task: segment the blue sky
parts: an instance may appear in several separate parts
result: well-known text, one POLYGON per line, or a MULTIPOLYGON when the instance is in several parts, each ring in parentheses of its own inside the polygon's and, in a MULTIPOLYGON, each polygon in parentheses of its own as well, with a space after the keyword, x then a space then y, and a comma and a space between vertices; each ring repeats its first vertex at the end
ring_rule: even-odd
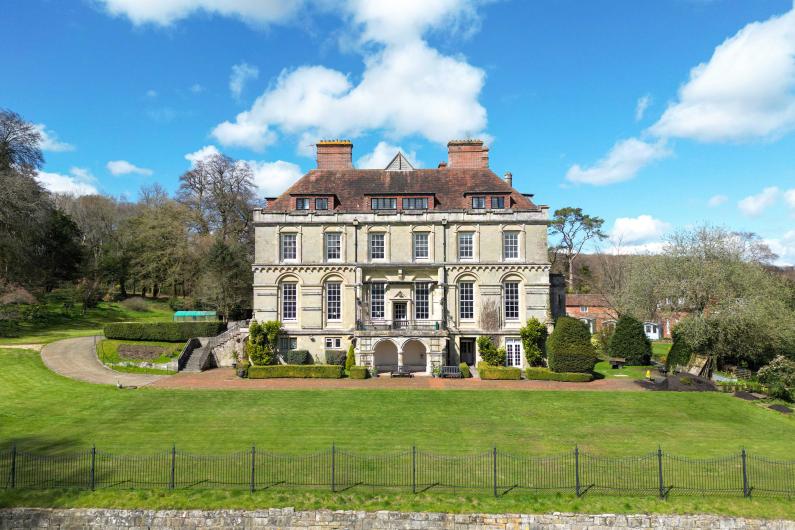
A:
POLYGON ((158 182, 172 191, 193 159, 216 149, 252 163, 262 195, 275 195, 314 164, 310 145, 319 138, 344 137, 354 140, 354 159, 361 166, 381 166, 399 147, 420 166, 431 167, 446 158, 446 140, 476 135, 487 139, 491 147, 491 166, 499 174, 512 171, 515 186, 553 209, 574 204, 606 219, 608 228, 625 250, 656 249, 666 230, 707 222, 758 233, 781 255, 780 263, 795 263, 795 7, 792 0, 529 1, 409 0, 400 3, 357 0, 251 1, 243 0, 6 0, 0 31, 16 48, 0 56, 0 106, 15 110, 44 130, 47 163, 39 178, 51 189, 78 193, 101 192, 134 198, 140 186, 158 182))

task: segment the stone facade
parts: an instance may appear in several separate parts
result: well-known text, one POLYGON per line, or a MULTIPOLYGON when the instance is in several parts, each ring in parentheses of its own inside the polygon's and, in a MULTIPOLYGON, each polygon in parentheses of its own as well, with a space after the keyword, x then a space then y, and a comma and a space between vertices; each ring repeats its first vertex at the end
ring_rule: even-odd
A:
POLYGON ((569 530, 685 529, 716 530, 795 530, 795 521, 751 519, 710 515, 650 515, 646 514, 624 515, 603 514, 599 515, 556 513, 536 515, 516 514, 466 514, 342 511, 296 511, 291 508, 252 511, 222 510, 215 511, 75 509, 66 510, 20 508, 16 509, 0 509, 0 530, 14 530, 44 528, 75 529, 143 530, 152 528, 189 530, 208 529, 271 529, 292 530, 296 529, 411 530, 439 529, 472 530, 564 529, 569 530))
POLYGON ((509 351, 509 365, 524 366, 518 330, 531 316, 551 323, 550 268, 547 253, 547 206, 537 206, 488 169, 488 149, 476 141, 450 142, 450 166, 434 170, 363 170, 341 167, 342 150, 353 148, 349 142, 318 144, 318 170, 311 171, 285 193, 255 213, 254 318, 259 321, 280 320, 286 333, 280 349, 306 349, 318 362, 324 362, 327 350, 345 350, 353 342, 359 364, 387 372, 401 366, 412 371, 429 372, 436 366, 462 363, 475 364, 479 359, 474 339, 487 333, 509 351), (384 210, 369 206, 379 196, 390 202, 384 210), (482 195, 482 205, 470 196, 482 195), (466 303, 474 308, 470 311, 461 310, 466 303))

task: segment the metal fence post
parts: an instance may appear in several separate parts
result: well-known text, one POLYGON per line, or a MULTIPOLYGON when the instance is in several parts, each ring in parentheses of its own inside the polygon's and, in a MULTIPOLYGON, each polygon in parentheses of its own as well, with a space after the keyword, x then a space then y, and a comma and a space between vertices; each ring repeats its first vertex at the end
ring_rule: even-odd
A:
POLYGON ((412 492, 416 494, 416 446, 412 446, 412 492))
POLYGON ((96 448, 94 444, 91 449, 90 472, 90 487, 93 492, 95 489, 95 472, 96 452, 96 448))
POLYGON ((579 458, 579 451, 578 446, 575 446, 574 457, 575 455, 575 486, 576 496, 579 497, 580 495, 580 481, 579 458))
POLYGON ((498 496, 497 487, 497 450, 496 445, 493 449, 493 493, 496 498, 498 496))
POLYGON ((16 485, 16 470, 17 448, 16 443, 12 444, 11 466, 10 487, 13 489, 16 485))
POLYGON ((336 470, 336 454, 335 445, 333 442, 332 446, 332 450, 331 473, 331 488, 332 492, 335 492, 336 484, 335 485, 336 478, 335 474, 336 470))
POLYGON ((743 448, 741 453, 742 465, 743 489, 743 497, 750 497, 750 490, 748 482, 747 467, 747 454, 745 449, 743 448))
POLYGON ((255 462, 256 452, 255 445, 252 445, 251 454, 251 462, 250 491, 252 494, 255 490, 255 462))
POLYGON ((659 494, 661 499, 665 498, 664 483, 663 471, 662 452, 661 447, 658 446, 658 450, 657 454, 658 460, 658 467, 659 489, 659 494))
POLYGON ((175 465, 176 453, 175 444, 173 444, 171 454, 171 465, 170 474, 169 489, 175 489, 175 465))

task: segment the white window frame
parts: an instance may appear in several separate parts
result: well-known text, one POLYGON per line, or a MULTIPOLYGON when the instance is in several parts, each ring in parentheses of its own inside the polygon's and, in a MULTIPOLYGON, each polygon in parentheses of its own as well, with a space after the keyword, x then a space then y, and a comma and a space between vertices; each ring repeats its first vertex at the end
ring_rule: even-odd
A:
POLYGON ((280 254, 280 261, 284 262, 293 261, 297 261, 298 251, 298 233, 282 233, 280 236, 280 246, 279 250, 280 254), (288 246, 287 243, 288 239, 292 241, 292 245, 288 246), (291 255, 288 255, 288 250, 291 250, 291 255))
POLYGON ((386 258, 386 234, 382 232, 372 232, 368 234, 368 255, 370 260, 382 260, 386 258), (373 242, 376 238, 380 239, 380 256, 376 256, 374 253, 375 246, 374 248, 373 242))
POLYGON ((463 281, 458 284, 459 295, 458 296, 458 312, 460 320, 474 320, 474 282, 470 281, 463 281), (464 296, 466 292, 466 297, 464 296))
POLYGON ((465 232, 458 232, 458 256, 459 260, 474 260, 474 247, 475 233, 470 231, 465 232), (469 238, 468 247, 468 256, 462 251, 467 247, 461 243, 464 238, 469 238))
POLYGON ((413 258, 416 260, 426 260, 430 258, 430 236, 428 232, 414 232, 412 235, 412 248, 413 258), (424 243, 420 243, 422 239, 424 239, 424 243))
POLYGON ((506 321, 518 321, 520 318, 520 291, 519 287, 520 283, 517 281, 508 281, 503 284, 503 307, 504 317, 506 321))
POLYGON ((326 282, 324 291, 325 291, 326 312, 325 312, 327 321, 342 321, 342 284, 338 281, 333 281, 331 282, 326 282))
POLYGON ((326 261, 340 261, 342 252, 342 234, 339 232, 326 232, 324 235, 324 252, 326 261), (334 245, 330 244, 330 239, 336 239, 336 243, 334 245), (336 250, 335 256, 332 251, 336 250))
POLYGON ((520 256, 520 252, 519 231, 504 231, 502 237, 503 255, 503 259, 507 261, 510 260, 517 260, 520 256), (515 238, 515 245, 511 241, 509 245, 509 238, 511 239, 515 238))
POLYGON ((415 320, 426 320, 430 319, 430 302, 431 286, 430 282, 417 282, 414 284, 415 298, 414 302, 415 310, 415 320))
POLYGON ((385 307, 386 282, 374 282, 370 284, 370 318, 373 320, 385 320, 385 307), (376 297, 376 291, 378 291, 378 297, 376 297))
POLYGON ((341 337, 325 337, 325 349, 334 349, 338 350, 341 349, 341 337))
POLYGON ((297 321, 298 284, 294 282, 286 282, 281 284, 280 289, 280 298, 281 320, 284 321, 297 321))
POLYGON ((522 367, 523 348, 521 338, 510 337, 505 339, 506 359, 506 366, 513 367, 522 367))

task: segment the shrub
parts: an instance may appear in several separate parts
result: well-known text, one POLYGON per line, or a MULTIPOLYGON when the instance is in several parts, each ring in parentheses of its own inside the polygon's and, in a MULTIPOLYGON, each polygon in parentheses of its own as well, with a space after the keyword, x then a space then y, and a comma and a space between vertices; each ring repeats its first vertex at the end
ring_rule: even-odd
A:
POLYGON ((225 330, 225 324, 220 321, 206 321, 204 322, 166 322, 134 323, 130 322, 112 323, 105 326, 104 331, 105 337, 111 339, 145 341, 181 342, 194 337, 208 337, 215 336, 225 330))
POLYGON ((353 344, 351 344, 348 349, 345 363, 345 367, 346 371, 350 371, 355 365, 355 352, 353 344))
POLYGON ((532 318, 527 321, 526 325, 519 330, 523 345, 527 362, 529 366, 544 366, 544 360, 546 356, 546 341, 548 336, 548 332, 545 325, 535 318, 532 318))
POLYGON ((459 367, 462 378, 471 378, 472 376, 471 372, 468 365, 465 363, 460 363, 459 367))
POLYGON ((528 380, 545 380, 569 382, 588 382, 593 380, 592 374, 586 373, 581 373, 553 372, 545 368, 533 367, 528 367, 525 371, 528 380))
POLYGON ((591 373, 597 360, 593 346, 590 341, 590 333, 587 325, 576 319, 562 315, 557 321, 554 329, 547 342, 548 362, 550 370, 557 372, 591 373))
POLYGON ((312 358, 308 350, 291 350, 282 355, 284 362, 289 365, 305 365, 312 364, 312 358))
POLYGON ((772 397, 788 401, 792 401, 795 396, 795 362, 781 355, 774 358, 769 364, 761 368, 758 373, 758 378, 761 383, 768 385, 772 397))
POLYGON ((635 318, 628 316, 621 316, 618 321, 608 346, 608 352, 611 357, 618 357, 626 359, 626 364, 633 366, 644 366, 649 364, 651 359, 651 344, 644 331, 643 324, 635 318))
POLYGON ((678 327, 674 327, 672 334, 672 345, 666 357, 666 366, 669 371, 671 371, 677 366, 687 366, 689 363, 693 352, 682 337, 682 333, 679 331, 678 327))
POLYGON ((236 370, 238 377, 245 378, 248 376, 248 371, 250 367, 250 364, 248 360, 244 359, 244 360, 238 362, 236 370))
POLYGON ((481 379, 486 380, 521 380, 521 369, 514 367, 493 366, 482 362, 478 364, 478 372, 481 379))
POLYGON ((614 326, 603 326, 600 330, 593 334, 591 338, 591 342, 594 347, 595 351, 599 357, 608 357, 608 346, 614 331, 614 326))
POLYGON ((342 366, 338 365, 270 365, 268 366, 251 366, 248 370, 248 378, 253 379, 276 378, 327 378, 336 379, 342 377, 342 366))
POLYGON ((361 366, 353 366, 348 370, 350 379, 367 379, 369 376, 369 371, 367 367, 361 366))
POLYGON ((132 297, 124 300, 119 304, 124 308, 130 311, 145 312, 149 310, 149 305, 146 300, 140 297, 132 297))
POLYGON ((330 365, 334 365, 345 366, 347 358, 347 353, 343 350, 326 350, 325 355, 326 363, 330 365))
POLYGON ((267 321, 261 324, 253 320, 249 326, 249 335, 246 350, 249 357, 254 365, 269 365, 274 362, 278 344, 278 338, 282 331, 280 321, 267 321))
POLYGON ((482 360, 485 363, 492 366, 504 366, 506 359, 506 353, 504 349, 496 347, 491 337, 487 336, 480 336, 477 340, 478 349, 482 360))

